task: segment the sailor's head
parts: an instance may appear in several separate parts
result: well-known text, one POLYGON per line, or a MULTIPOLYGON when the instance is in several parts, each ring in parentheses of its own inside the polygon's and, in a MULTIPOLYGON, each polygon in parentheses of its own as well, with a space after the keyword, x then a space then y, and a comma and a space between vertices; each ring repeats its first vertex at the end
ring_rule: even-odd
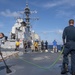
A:
POLYGON ((19 42, 19 39, 16 40, 19 42))
POLYGON ((74 25, 74 20, 72 19, 69 20, 69 25, 74 25))
POLYGON ((0 33, 0 38, 1 40, 4 36, 4 33, 0 33))

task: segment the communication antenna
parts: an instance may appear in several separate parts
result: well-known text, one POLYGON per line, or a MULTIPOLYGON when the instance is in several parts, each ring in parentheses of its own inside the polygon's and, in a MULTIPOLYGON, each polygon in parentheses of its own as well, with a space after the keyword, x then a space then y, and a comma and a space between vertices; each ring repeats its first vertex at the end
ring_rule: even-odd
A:
POLYGON ((26 4, 28 7, 28 0, 26 0, 26 4))

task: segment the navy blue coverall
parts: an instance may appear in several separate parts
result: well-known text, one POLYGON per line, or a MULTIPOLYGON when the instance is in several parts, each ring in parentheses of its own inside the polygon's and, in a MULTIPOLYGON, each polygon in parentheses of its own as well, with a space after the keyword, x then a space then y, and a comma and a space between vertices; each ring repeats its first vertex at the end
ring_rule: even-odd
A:
POLYGON ((46 40, 45 45, 45 49, 48 49, 48 42, 46 40))
POLYGON ((70 25, 71 26, 68 26, 64 29, 62 38, 67 40, 66 41, 66 42, 64 46, 63 57, 63 67, 64 69, 64 64, 67 64, 67 66, 69 62, 68 59, 68 54, 71 54, 71 71, 74 72, 75 72, 75 27, 70 25))

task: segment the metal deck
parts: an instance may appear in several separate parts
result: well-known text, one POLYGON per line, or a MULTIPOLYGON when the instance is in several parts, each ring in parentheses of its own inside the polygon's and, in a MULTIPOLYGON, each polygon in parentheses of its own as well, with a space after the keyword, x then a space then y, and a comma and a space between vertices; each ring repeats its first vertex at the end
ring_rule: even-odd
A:
MULTIPOLYGON (((6 70, 3 62, 0 62, 0 75, 61 75, 61 71, 62 59, 62 54, 59 59, 59 61, 58 58, 60 54, 61 53, 53 53, 49 52, 47 53, 41 52, 43 53, 39 52, 32 52, 34 53, 30 52, 26 53, 23 54, 21 50, 21 52, 18 57, 17 55, 15 58, 13 57, 7 60, 6 61, 6 62, 12 71, 12 73, 8 74, 6 74, 6 70), (57 59, 58 61, 56 61, 57 59)), ((71 75, 69 72, 68 75, 71 75)))

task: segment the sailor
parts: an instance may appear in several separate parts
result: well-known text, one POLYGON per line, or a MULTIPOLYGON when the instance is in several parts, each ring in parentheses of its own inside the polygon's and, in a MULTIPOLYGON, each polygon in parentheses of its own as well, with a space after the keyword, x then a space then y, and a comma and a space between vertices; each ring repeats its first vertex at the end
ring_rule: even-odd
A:
MULTIPOLYGON (((0 39, 2 39, 4 37, 4 33, 0 33, 0 39)), ((1 48, 1 41, 0 42, 0 50, 1 48)), ((0 51, 0 55, 2 55, 1 50, 0 51)))
POLYGON ((20 45, 20 43, 18 39, 16 42, 16 46, 15 50, 18 50, 20 45))
POLYGON ((34 43, 35 51, 38 51, 38 42, 36 40, 34 43))
POLYGON ((41 44, 41 49, 44 53, 44 41, 42 39, 41 44))
POLYGON ((63 41, 64 49, 63 54, 63 58, 62 69, 61 74, 66 74, 64 73, 68 72, 68 62, 69 64, 68 58, 68 54, 71 54, 71 67, 72 75, 75 75, 75 32, 74 21, 75 20, 71 19, 69 21, 69 26, 65 27, 65 29, 64 29, 62 37, 63 41), (65 40, 66 40, 66 41, 65 42, 65 40))
POLYGON ((57 52, 57 41, 55 39, 53 42, 53 51, 51 51, 52 53, 57 52))
POLYGON ((48 52, 48 43, 46 39, 45 44, 45 51, 48 52))
POLYGON ((1 39, 5 36, 4 33, 0 33, 0 39, 1 39))
POLYGON ((45 44, 45 49, 48 49, 48 43, 46 39, 45 44))
POLYGON ((27 41, 24 41, 24 47, 26 53, 27 51, 27 41))
POLYGON ((0 55, 2 55, 1 48, 1 39, 0 42, 0 55))

